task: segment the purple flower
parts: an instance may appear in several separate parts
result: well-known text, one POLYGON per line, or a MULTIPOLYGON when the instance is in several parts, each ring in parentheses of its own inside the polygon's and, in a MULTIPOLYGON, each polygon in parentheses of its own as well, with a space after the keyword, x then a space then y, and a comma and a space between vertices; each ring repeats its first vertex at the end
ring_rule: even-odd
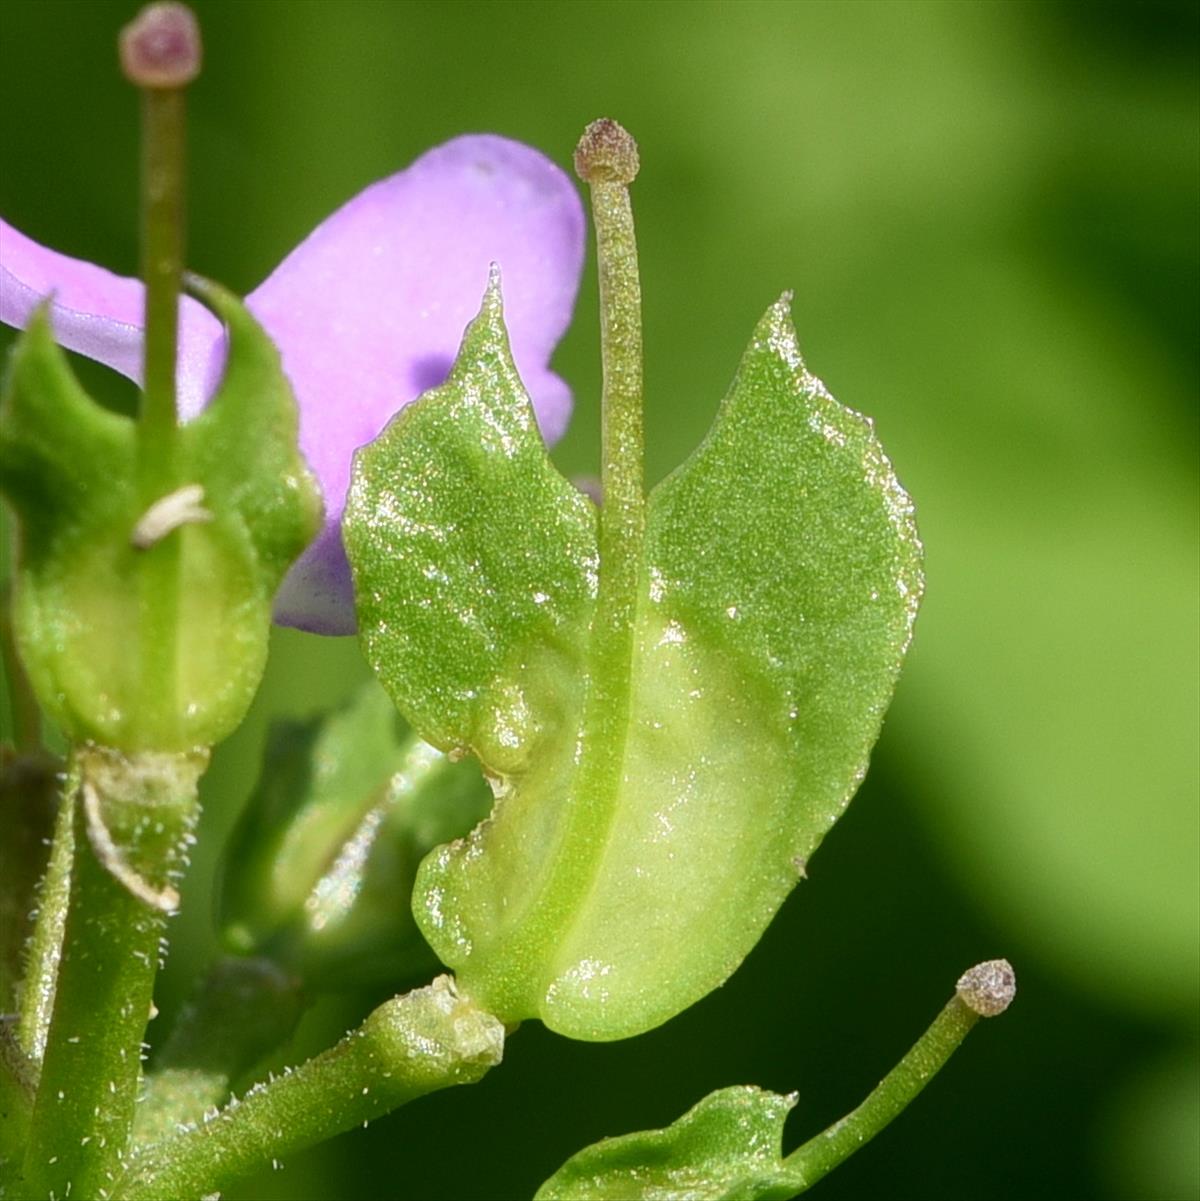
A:
MULTIPOLYGON (((247 298, 247 304, 275 341, 300 405, 300 447, 320 482, 326 505, 326 527, 290 570, 276 599, 275 616, 280 623, 327 634, 353 633, 355 626, 349 569, 341 543, 340 523, 354 450, 375 437, 396 411, 422 392, 444 381, 466 325, 478 308, 491 261, 504 271, 506 315, 515 360, 534 403, 544 437, 551 443, 563 433, 570 411, 570 391, 547 364, 570 319, 582 267, 584 228, 582 208, 573 184, 561 170, 534 149, 491 134, 458 137, 424 154, 405 170, 368 188, 324 221, 247 298)), ((53 293, 52 320, 59 343, 139 381, 142 367, 142 283, 52 251, 0 221, 0 321, 23 328, 39 301, 53 293)), ((180 414, 194 417, 213 393, 221 376, 225 352, 223 329, 208 310, 186 297, 181 312, 178 382, 180 414)))

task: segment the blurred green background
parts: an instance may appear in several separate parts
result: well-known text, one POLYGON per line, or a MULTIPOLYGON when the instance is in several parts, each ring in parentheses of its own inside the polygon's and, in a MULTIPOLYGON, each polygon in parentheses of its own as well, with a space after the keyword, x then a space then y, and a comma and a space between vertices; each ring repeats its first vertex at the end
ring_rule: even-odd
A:
MULTIPOLYGON (((477 1088, 439 1095, 284 1165, 231 1197, 524 1197, 570 1153, 602 1135, 667 1123, 710 1089, 744 1081, 799 1094, 789 1146, 853 1106, 909 1045, 971 962, 1003 954, 1018 966, 1021 996, 1004 1021, 982 1028, 913 1109, 811 1195, 828 1198, 1195 1198, 1200 1192, 1197 744, 1198 17, 1195 3, 921 2, 395 3, 365 0, 198 0, 208 59, 193 96, 190 263, 245 292, 333 207, 434 144, 463 131, 493 130, 530 142, 565 164, 586 121, 615 115, 640 139, 644 168, 635 188, 645 299, 650 477, 661 478, 702 436, 758 315, 787 286, 808 364, 843 401, 872 415, 917 508, 928 551, 928 594, 912 654, 864 789, 759 947, 728 986, 667 1026, 629 1044, 573 1045, 531 1025, 511 1041, 506 1063, 477 1088)), ((116 72, 113 35, 138 7, 128 0, 4 0, 0 212, 31 237, 130 274, 136 267, 136 97, 116 72)), ((313 712, 347 695, 365 674, 354 643, 281 632, 253 717, 218 753, 206 790, 204 829, 162 989, 165 1024, 212 947, 211 890, 217 849, 252 784, 268 720, 313 712)), ((555 362, 577 391, 576 419, 555 457, 571 475, 595 470, 599 381, 594 267, 589 265, 575 323, 555 362)), ((343 995, 321 1008, 304 1037, 331 1039, 376 998, 343 995)))

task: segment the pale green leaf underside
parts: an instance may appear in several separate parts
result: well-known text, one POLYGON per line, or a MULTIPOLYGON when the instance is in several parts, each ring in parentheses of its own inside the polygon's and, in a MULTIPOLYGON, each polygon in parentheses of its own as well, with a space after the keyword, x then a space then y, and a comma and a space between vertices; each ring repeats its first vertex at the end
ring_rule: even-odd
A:
POLYGON ((426 738, 472 749, 498 784, 494 814, 464 841, 440 848, 422 866, 413 903, 426 936, 466 989, 508 1021, 537 1015, 559 1032, 591 1040, 627 1036, 661 1023, 723 982, 750 950, 860 781, 909 636, 920 587, 920 550, 907 500, 864 419, 837 405, 801 365, 784 302, 763 318, 710 436, 692 459, 653 493, 631 681, 631 720, 619 743, 583 726, 596 572, 592 512, 550 466, 509 358, 496 294, 470 330, 449 383, 412 406, 360 458, 345 525, 368 657, 406 715, 426 738), (578 782, 601 759, 609 763, 611 799, 583 793, 578 782))
POLYGON ((141 691, 142 674, 137 615, 144 600, 143 568, 155 551, 136 548, 131 536, 146 507, 137 483, 138 423, 103 410, 81 389, 53 338, 44 310, 36 314, 15 348, 0 408, 0 488, 18 514, 21 552, 14 611, 24 662, 40 698, 71 736, 121 748, 185 749, 218 741, 241 719, 262 674, 273 596, 286 569, 320 527, 320 494, 297 448, 297 411, 276 350, 236 297, 198 279, 193 289, 228 327, 229 345, 225 374, 217 394, 199 418, 178 430, 174 465, 175 486, 200 485, 211 521, 183 526, 166 536, 180 541, 176 696, 150 712, 141 691))
POLYGON ((750 1086, 734 1086, 712 1093, 667 1128, 607 1138, 574 1154, 538 1191, 534 1201, 786 1201, 806 1188, 801 1175, 781 1159, 783 1124, 795 1100, 750 1086))

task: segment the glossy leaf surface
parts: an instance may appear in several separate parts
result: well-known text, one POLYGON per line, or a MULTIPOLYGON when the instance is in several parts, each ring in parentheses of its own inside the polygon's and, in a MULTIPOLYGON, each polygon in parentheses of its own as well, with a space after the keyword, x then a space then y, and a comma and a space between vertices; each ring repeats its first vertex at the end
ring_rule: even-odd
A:
POLYGON ((733 1086, 710 1094, 669 1127, 607 1138, 575 1154, 538 1190, 535 1201, 786 1201, 803 1190, 805 1184, 797 1169, 789 1169, 781 1157, 783 1125, 796 1100, 750 1086, 733 1086))
POLYGON ((910 632, 921 587, 920 552, 910 506, 866 420, 838 405, 801 364, 785 301, 762 320, 711 434, 692 459, 652 494, 633 658, 627 666, 631 718, 627 724, 591 723, 583 716, 599 643, 589 631, 597 577, 592 511, 548 463, 507 349, 494 286, 447 383, 410 407, 359 458, 344 529, 357 587, 364 644, 375 671, 419 732, 439 745, 469 748, 497 782, 496 810, 467 839, 436 851, 422 866, 413 903, 426 937, 472 995, 508 1021, 537 1015, 558 1032, 589 1039, 623 1038, 659 1024, 721 984, 751 949, 862 777, 910 632))
POLYGON ((71 737, 123 749, 182 749, 215 743, 241 719, 262 673, 273 596, 286 569, 316 532, 320 518, 320 497, 297 448, 295 403, 271 342, 235 298, 214 285, 195 280, 197 296, 228 326, 229 350, 224 379, 208 409, 176 433, 173 463, 164 473, 179 488, 195 488, 206 517, 171 529, 144 546, 136 543, 148 508, 138 484, 139 426, 96 405, 78 385, 61 350, 54 344, 45 311, 35 316, 14 351, 0 408, 0 489, 16 511, 21 529, 14 619, 25 665, 41 701, 71 737), (169 695, 147 695, 138 615, 161 601, 174 612, 176 684, 169 695), (178 559, 176 596, 157 598, 147 588, 146 567, 170 539, 178 559))

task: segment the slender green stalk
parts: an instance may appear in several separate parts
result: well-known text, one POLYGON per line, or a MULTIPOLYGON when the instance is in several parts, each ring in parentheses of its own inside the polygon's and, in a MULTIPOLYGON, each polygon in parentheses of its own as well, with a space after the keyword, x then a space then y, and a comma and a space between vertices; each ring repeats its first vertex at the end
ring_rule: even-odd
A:
POLYGON ((538 920, 524 919, 520 932, 508 942, 508 962, 516 966, 509 979, 515 989, 526 989, 530 978, 520 964, 548 961, 556 941, 579 913, 594 878, 593 866, 606 851, 606 841, 596 833, 611 826, 625 781, 625 764, 631 707, 635 625, 643 578, 646 504, 643 486, 642 355, 641 300, 636 240, 628 187, 638 172, 638 152, 632 136, 613 120, 598 120, 587 127, 574 153, 576 172, 590 186, 599 266, 603 381, 602 404, 602 502, 600 507, 598 595, 588 634, 586 682, 577 759, 577 775, 564 815, 559 844, 570 852, 556 854, 537 900, 538 920))
POLYGON ((142 272, 145 285, 145 346, 142 408, 140 413, 141 445, 146 451, 145 477, 153 479, 156 468, 160 474, 149 499, 154 499, 170 484, 169 463, 177 422, 176 399, 176 371, 179 299, 184 261, 184 215, 186 102, 183 88, 146 87, 142 90, 141 247, 142 272))
POLYGON ((643 479, 643 389, 641 299, 636 240, 628 186, 638 173, 637 147, 632 138, 618 123, 603 119, 588 127, 575 153, 576 171, 589 183, 597 244, 600 294, 603 378, 602 415, 602 502, 599 539, 601 566, 598 622, 605 627, 631 628, 641 570, 645 522, 643 479))
MULTIPOLYGON (((185 89, 199 71, 201 53, 198 27, 191 11, 181 3, 150 4, 122 31, 119 44, 123 73, 141 90, 141 266, 145 285, 143 390, 138 447, 139 494, 146 511, 179 488, 176 472, 177 429, 176 372, 181 277, 184 267, 185 133, 185 89)), ((139 622, 141 672, 147 694, 170 700, 176 694, 177 656, 176 636, 180 555, 180 539, 165 536, 144 549, 140 583, 142 601, 139 622)))
MULTIPOLYGON (((142 93, 142 267, 145 284, 145 360, 138 464, 141 502, 147 509, 176 488, 176 368, 179 295, 184 253, 183 212, 185 110, 184 90, 149 88, 142 93)), ((176 630, 181 544, 179 537, 165 537, 143 552, 140 619, 141 671, 147 695, 174 697, 177 674, 176 630)))
POLYGON ((1003 959, 977 965, 960 978, 955 995, 909 1052, 857 1108, 800 1147, 783 1161, 803 1182, 807 1190, 880 1132, 911 1103, 949 1059, 981 1016, 988 1017, 1002 1013, 1015 995, 1015 979, 1011 966, 1003 959))
POLYGON ((134 1127, 135 1143, 147 1145, 178 1133, 180 1128, 197 1123, 228 1100, 234 1080, 290 1038, 300 1014, 300 982, 266 959, 226 957, 217 962, 179 1018, 146 1080, 134 1127))
POLYGON ((122 1201, 186 1201, 214 1194, 235 1179, 268 1164, 273 1160, 369 1121, 423 1095, 449 1086, 475 1082, 502 1058, 504 1031, 501 1022, 458 996, 449 977, 441 977, 431 985, 385 1003, 337 1045, 293 1071, 254 1088, 245 1097, 189 1131, 145 1149, 134 1158, 111 1196, 122 1201))
MULTIPOLYGON (((587 127, 575 153, 576 172, 590 185, 599 269, 603 381, 602 406, 602 501, 599 518, 599 585, 588 650, 588 689, 582 726, 584 737, 576 808, 569 820, 578 828, 595 831, 600 814, 613 812, 621 789, 632 691, 630 684, 634 647, 634 630, 643 569, 646 504, 643 486, 643 396, 641 298, 636 242, 629 188, 639 169, 635 140, 616 121, 600 120, 587 127)), ((581 892, 590 887, 590 876, 574 858, 563 856, 555 883, 547 889, 564 915, 576 911, 581 892)), ((595 854, 603 853, 603 841, 588 837, 595 854)))
POLYGON ((128 1148, 140 1077, 140 1047, 151 1012, 153 988, 167 915, 178 903, 174 885, 184 865, 197 810, 196 788, 207 754, 126 756, 98 748, 83 748, 72 755, 80 784, 74 806, 74 857, 70 874, 70 895, 50 1023, 25 1162, 25 1175, 33 1191, 58 1198, 106 1197, 128 1148))
POLYGON ((63 781, 48 865, 36 892, 36 914, 32 933, 26 947, 24 971, 17 1003, 16 1042, 40 1072, 52 1011, 69 901, 71 868, 74 857, 74 829, 73 800, 80 786, 77 765, 71 764, 63 781))

